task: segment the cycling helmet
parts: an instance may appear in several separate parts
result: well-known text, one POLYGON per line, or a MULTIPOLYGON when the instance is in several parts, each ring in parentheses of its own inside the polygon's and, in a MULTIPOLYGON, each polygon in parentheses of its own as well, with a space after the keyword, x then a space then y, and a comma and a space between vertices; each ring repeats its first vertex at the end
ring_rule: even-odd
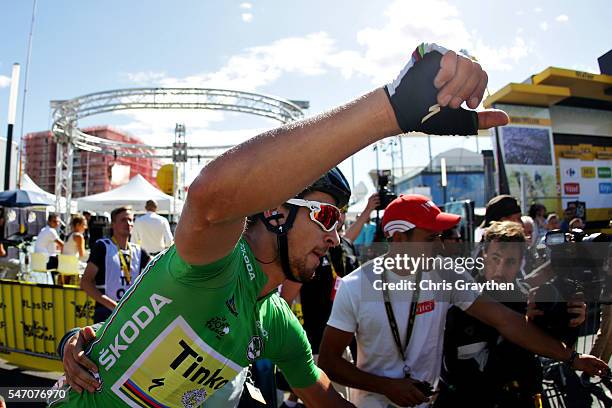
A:
MULTIPOLYGON (((342 208, 347 207, 351 193, 351 189, 346 179, 340 170, 336 167, 334 167, 296 196, 297 198, 301 198, 306 194, 310 192, 319 191, 329 194, 336 200, 337 207, 342 208)), ((262 212, 259 215, 267 229, 277 235, 277 246, 280 256, 282 269, 287 279, 296 282, 303 282, 294 276, 290 267, 289 260, 287 234, 292 227, 299 208, 299 207, 289 204, 290 210, 285 223, 281 225, 272 225, 271 220, 280 220, 283 216, 277 213, 266 218, 262 212)))
POLYGON ((337 208, 343 208, 347 206, 351 195, 351 189, 345 177, 338 167, 334 167, 313 183, 297 196, 299 198, 303 197, 306 193, 314 191, 320 191, 331 195, 336 201, 337 208))

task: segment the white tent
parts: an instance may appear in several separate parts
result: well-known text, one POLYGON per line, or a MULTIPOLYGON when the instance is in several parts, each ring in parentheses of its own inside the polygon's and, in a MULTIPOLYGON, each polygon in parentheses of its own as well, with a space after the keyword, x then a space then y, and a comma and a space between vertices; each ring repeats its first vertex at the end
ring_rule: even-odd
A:
MULTIPOLYGON (((158 212, 163 213, 172 213, 174 209, 173 201, 173 197, 164 193, 156 188, 139 174, 134 177, 126 184, 109 191, 84 197, 77 199, 78 208, 81 212, 85 210, 92 211, 99 213, 108 212, 110 213, 114 208, 125 205, 131 205, 135 212, 145 212, 144 206, 147 200, 155 200, 158 204, 158 212)), ((177 200, 177 213, 181 212, 183 204, 181 200, 177 200)))
MULTIPOLYGON (((32 191, 43 194, 51 199, 54 204, 56 201, 56 196, 44 190, 40 187, 26 174, 24 174, 21 181, 21 189, 32 191)), ((66 200, 63 196, 60 199, 60 209, 55 209, 54 205, 51 207, 51 211, 56 211, 60 213, 65 213, 66 204, 66 200)), ((71 203, 71 213, 77 213, 77 204, 74 200, 71 203)))

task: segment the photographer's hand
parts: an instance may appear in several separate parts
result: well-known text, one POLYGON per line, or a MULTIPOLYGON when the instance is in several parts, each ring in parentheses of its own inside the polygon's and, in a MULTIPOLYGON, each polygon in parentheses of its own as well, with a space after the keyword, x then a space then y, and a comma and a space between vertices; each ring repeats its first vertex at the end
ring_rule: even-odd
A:
POLYGON ((417 381, 409 378, 402 378, 400 379, 387 379, 385 382, 385 386, 383 391, 384 395, 394 403, 400 406, 415 406, 430 400, 414 385, 417 381))
POLYGON ((368 218, 372 211, 374 211, 380 204, 380 198, 378 193, 374 193, 368 198, 368 202, 364 211, 364 213, 366 213, 368 218))
POLYGON ((536 316, 540 316, 545 315, 543 311, 537 308, 535 300, 536 288, 532 288, 529 292, 528 297, 527 310, 526 315, 529 321, 533 321, 536 316))
POLYGON ((585 321, 586 317, 586 304, 582 301, 569 301, 567 304, 567 312, 569 316, 574 316, 570 321, 568 326, 573 328, 579 326, 585 321))
POLYGON ((591 355, 580 355, 573 361, 572 368, 576 370, 582 371, 586 373, 591 376, 603 376, 609 374, 610 369, 606 363, 598 358, 591 355))
POLYGON ((344 237, 352 242, 356 240, 366 222, 368 222, 370 218, 370 214, 380 205, 380 198, 378 193, 374 193, 369 197, 368 202, 363 212, 358 216, 356 220, 345 232, 344 237))

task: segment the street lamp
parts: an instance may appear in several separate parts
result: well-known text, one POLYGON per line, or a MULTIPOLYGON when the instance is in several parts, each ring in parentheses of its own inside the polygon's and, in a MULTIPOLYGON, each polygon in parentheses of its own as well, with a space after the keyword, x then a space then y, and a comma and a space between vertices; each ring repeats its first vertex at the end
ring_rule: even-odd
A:
POLYGON ((18 93, 20 66, 18 63, 13 64, 11 82, 8 110, 8 126, 7 133, 6 152, 4 186, 4 190, 10 190, 10 177, 12 150, 13 127, 14 127, 16 116, 16 109, 18 93))

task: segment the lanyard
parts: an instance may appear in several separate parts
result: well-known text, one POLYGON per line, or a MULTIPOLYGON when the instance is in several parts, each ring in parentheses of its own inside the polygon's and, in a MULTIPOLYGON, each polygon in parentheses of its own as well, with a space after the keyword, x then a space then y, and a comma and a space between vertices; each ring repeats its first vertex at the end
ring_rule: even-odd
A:
MULTIPOLYGON (((131 276, 130 272, 131 262, 131 251, 129 254, 125 255, 119 245, 115 237, 112 237, 112 240, 115 244, 117 248, 120 260, 122 273, 129 286, 131 283, 131 276), (126 259, 127 256, 127 261, 126 259)), ((128 245, 128 251, 129 249, 129 243, 128 245)))
POLYGON ((406 346, 402 347, 399 331, 392 307, 389 294, 386 287, 385 270, 382 274, 383 288, 383 295, 385 304, 385 308, 389 323, 396 346, 404 364, 404 373, 406 377, 409 377, 409 368, 406 364, 406 350, 409 344, 417 312, 417 308, 420 291, 420 283, 422 275, 422 271, 420 268, 416 274, 415 282, 416 286, 411 302, 411 307, 409 312, 408 321, 406 332, 406 346))

